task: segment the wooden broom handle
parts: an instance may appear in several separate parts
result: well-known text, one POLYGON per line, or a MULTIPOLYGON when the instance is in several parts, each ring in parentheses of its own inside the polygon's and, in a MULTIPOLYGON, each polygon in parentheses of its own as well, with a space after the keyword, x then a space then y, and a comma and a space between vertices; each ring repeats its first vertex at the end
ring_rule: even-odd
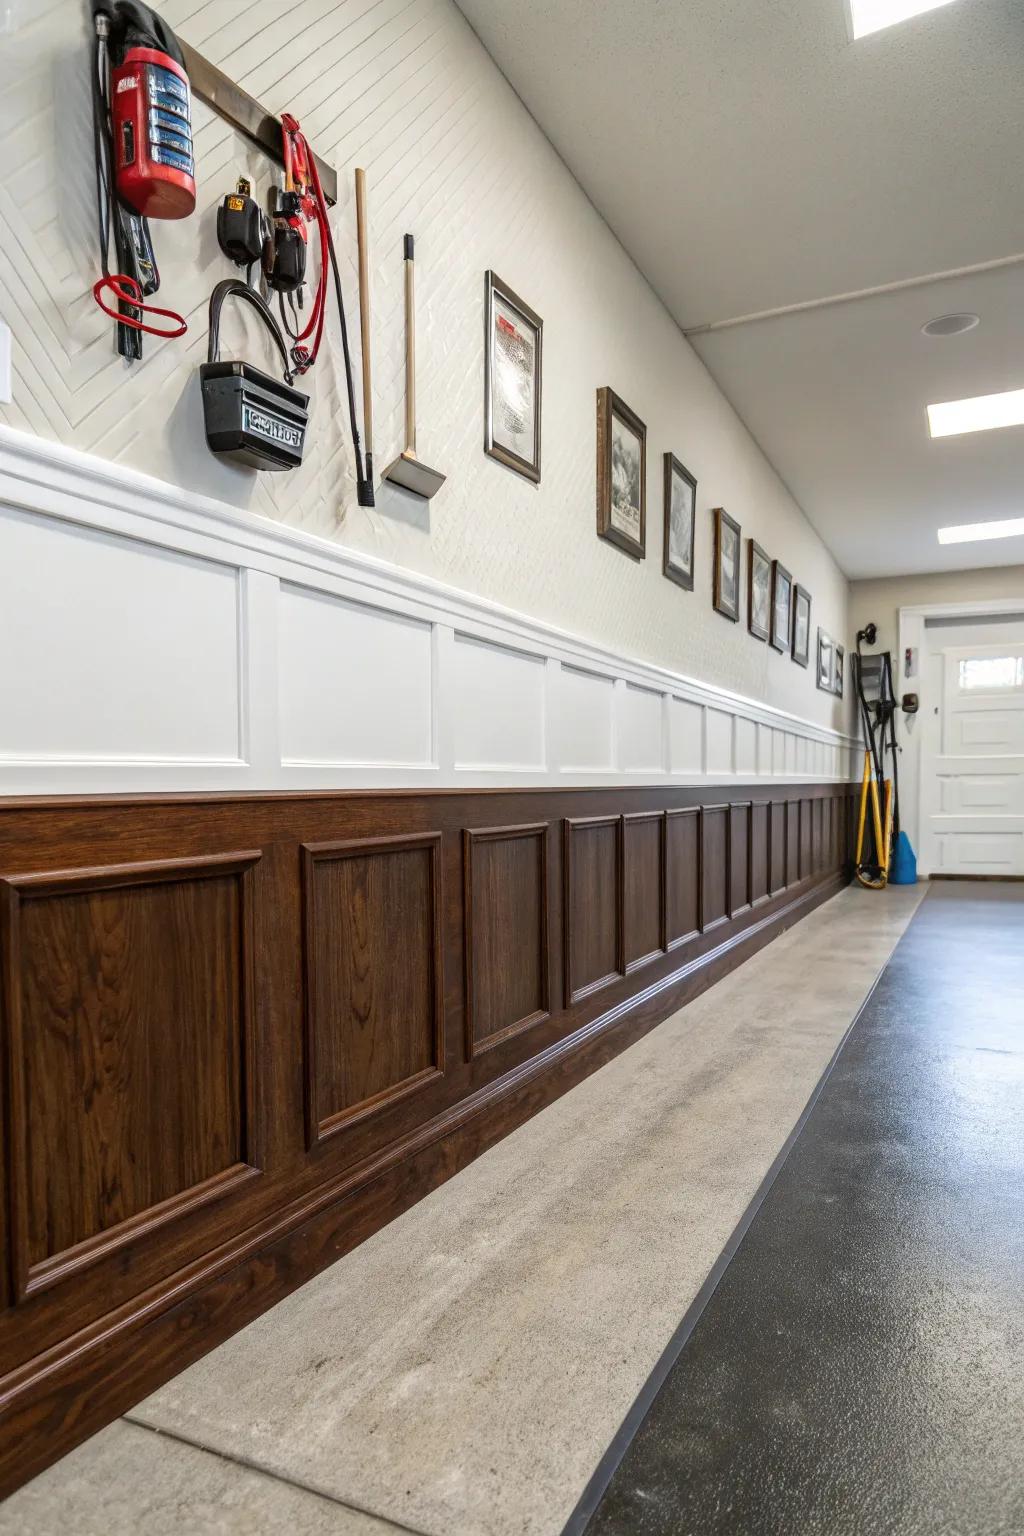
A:
POLYGON ((358 167, 355 173, 361 342, 363 395, 364 441, 366 452, 372 458, 373 434, 373 412, 371 370, 371 319, 368 244, 368 227, 366 201, 366 171, 358 167))

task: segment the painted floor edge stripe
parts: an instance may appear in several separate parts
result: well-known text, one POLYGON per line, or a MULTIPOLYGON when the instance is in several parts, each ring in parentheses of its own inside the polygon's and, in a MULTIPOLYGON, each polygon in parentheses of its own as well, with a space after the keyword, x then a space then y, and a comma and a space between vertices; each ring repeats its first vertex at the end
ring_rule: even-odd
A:
POLYGON ((828 1079, 875 992, 896 951, 920 912, 926 892, 871 984, 810 1095, 805 1106, 726 1243, 640 1391, 582 1493, 560 1536, 581 1536, 587 1526, 670 1371, 674 1367, 759 1210, 795 1146, 828 1079))

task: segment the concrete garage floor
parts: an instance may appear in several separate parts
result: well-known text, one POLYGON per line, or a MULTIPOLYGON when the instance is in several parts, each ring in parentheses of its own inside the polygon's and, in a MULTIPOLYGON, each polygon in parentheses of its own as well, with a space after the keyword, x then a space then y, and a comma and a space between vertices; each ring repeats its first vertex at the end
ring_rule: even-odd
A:
POLYGON ((1020 1536, 1024 1519, 1024 885, 936 883, 883 974, 782 1170, 685 1348, 654 1399, 592 1518, 573 1522, 589 1536, 861 1536, 1020 1536))
POLYGON ((879 894, 846 890, 352 1253, 13 1496, 0 1510, 2 1536, 46 1536, 69 1528, 81 1536, 296 1532, 367 1536, 399 1529, 434 1536, 556 1536, 793 1129, 834 1053, 925 893, 920 887, 879 894))

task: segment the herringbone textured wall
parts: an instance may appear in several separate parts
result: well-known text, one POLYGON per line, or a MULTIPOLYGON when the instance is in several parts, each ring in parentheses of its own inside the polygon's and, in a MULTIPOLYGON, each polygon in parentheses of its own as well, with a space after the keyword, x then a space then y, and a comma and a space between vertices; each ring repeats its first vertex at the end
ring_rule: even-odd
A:
MULTIPOLYGON (((93 206, 86 6, 78 0, 9 0, 0 15, 3 163, 1 175, 0 311, 14 333, 14 401, 0 408, 0 420, 433 574, 619 649, 777 704, 821 723, 843 725, 843 707, 815 690, 813 677, 710 611, 710 507, 723 504, 814 596, 814 622, 846 637, 847 583, 667 315, 449 0, 300 0, 285 11, 275 0, 170 0, 160 8, 179 33, 275 112, 291 109, 341 180, 335 223, 354 341, 358 341, 352 170, 361 163, 369 174, 373 254, 377 464, 382 468, 400 447, 402 404, 401 235, 414 231, 418 255, 420 455, 450 477, 430 507, 382 490, 376 511, 357 509, 336 347, 313 380, 314 420, 303 468, 291 474, 254 476, 216 463, 203 442, 197 370, 206 348, 205 306, 211 286, 229 270, 216 245, 214 209, 240 173, 252 176, 262 197, 273 168, 200 103, 194 104, 200 208, 190 221, 154 227, 164 298, 190 319, 186 339, 148 345, 143 365, 127 369, 112 351, 112 330, 89 295, 98 268, 93 206), (535 488, 483 455, 483 273, 491 266, 545 317, 543 483, 535 488), (639 565, 595 537, 595 389, 610 383, 648 423, 648 559, 639 565), (697 590, 685 594, 661 576, 661 453, 673 450, 698 478, 697 590)), ((260 358, 262 341, 241 316, 225 328, 225 342, 260 358)))

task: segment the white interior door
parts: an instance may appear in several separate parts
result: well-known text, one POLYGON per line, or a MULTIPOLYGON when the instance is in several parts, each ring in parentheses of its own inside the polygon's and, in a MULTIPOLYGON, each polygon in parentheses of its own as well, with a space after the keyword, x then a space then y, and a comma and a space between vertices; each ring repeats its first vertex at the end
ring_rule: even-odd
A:
POLYGON ((1002 630, 1006 637, 988 644, 946 645, 929 658, 928 698, 936 701, 924 722, 921 759, 922 865, 925 872, 954 875, 1024 876, 1024 621, 1002 630))

